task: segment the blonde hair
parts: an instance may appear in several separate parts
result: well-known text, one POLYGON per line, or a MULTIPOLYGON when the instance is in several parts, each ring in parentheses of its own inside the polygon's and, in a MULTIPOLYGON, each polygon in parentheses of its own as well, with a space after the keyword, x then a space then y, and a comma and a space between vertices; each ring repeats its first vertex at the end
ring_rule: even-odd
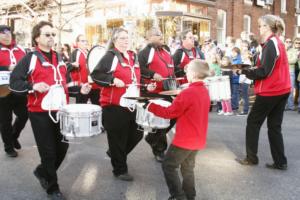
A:
POLYGON ((285 24, 283 20, 283 19, 278 16, 273 15, 269 14, 267 15, 261 16, 258 20, 258 21, 262 21, 269 26, 272 32, 278 35, 280 35, 284 32, 285 28, 285 24))
POLYGON ((208 63, 202 60, 198 59, 195 59, 193 60, 189 63, 187 67, 192 71, 190 72, 194 72, 195 76, 195 78, 199 79, 203 79, 209 76, 210 74, 209 66, 208 63))

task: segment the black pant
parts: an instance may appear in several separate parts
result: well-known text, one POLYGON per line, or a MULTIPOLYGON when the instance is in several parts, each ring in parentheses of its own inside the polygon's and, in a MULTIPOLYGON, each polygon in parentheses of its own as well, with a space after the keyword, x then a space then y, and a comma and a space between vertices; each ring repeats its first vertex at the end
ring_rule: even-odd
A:
POLYGON ((136 112, 131 112, 127 109, 119 106, 104 106, 102 112, 102 117, 103 125, 107 132, 107 136, 109 148, 111 155, 111 162, 113 169, 113 173, 117 176, 128 172, 127 163, 127 156, 139 142, 143 138, 143 133, 137 130, 137 125, 135 121, 136 112))
POLYGON ((18 95, 11 93, 8 96, 0 98, 0 128, 2 139, 4 143, 4 147, 5 151, 10 151, 14 148, 13 144, 16 139, 20 136, 20 133, 25 126, 28 118, 28 114, 26 105, 27 103, 27 97, 18 95), (13 116, 13 112, 16 116, 16 118, 12 126, 13 116))
MULTIPOLYGON (((37 166, 37 171, 39 175, 43 177, 49 182, 49 186, 47 189, 48 194, 53 192, 59 190, 59 187, 57 181, 57 174, 56 172, 59 167, 64 159, 69 145, 68 143, 62 142, 63 137, 60 131, 59 123, 54 123, 50 118, 48 112, 29 112, 29 116, 34 135, 38 149, 39 154, 41 159, 41 164, 37 166)), ((57 114, 53 111, 52 116, 54 116, 57 114)))
POLYGON ((84 95, 80 93, 79 92, 76 96, 76 103, 87 103, 88 101, 88 99, 90 99, 92 104, 99 105, 99 97, 100 89, 93 89, 88 93, 90 94, 84 95))
POLYGON ((290 93, 278 96, 261 96, 257 95, 253 106, 249 115, 247 119, 246 134, 246 150, 248 159, 254 162, 258 162, 258 158, 257 156, 259 135, 260 129, 265 119, 267 118, 268 135, 271 151, 272 156, 275 164, 281 165, 283 164, 287 164, 287 160, 284 153, 284 146, 281 128, 283 117, 284 110, 289 94, 290 93))
MULTIPOLYGON (((151 146, 153 154, 156 156, 156 155, 160 155, 164 153, 168 146, 167 142, 167 138, 166 134, 171 130, 176 123, 176 119, 171 119, 170 121, 170 125, 168 128, 164 129, 158 129, 153 131, 153 133, 151 133, 149 132, 147 136, 145 138, 146 142, 151 146)), ((163 100, 167 101, 171 103, 172 103, 173 99, 172 96, 162 95, 154 93, 145 93, 145 92, 141 94, 144 95, 142 96, 163 98, 163 100)))
POLYGON ((164 160, 162 164, 162 167, 166 182, 168 186, 170 195, 175 198, 179 200, 186 199, 190 200, 194 200, 196 195, 195 184, 194 172, 195 162, 196 155, 198 151, 196 150, 189 150, 174 146, 175 145, 170 145, 170 146, 167 152, 164 160), (179 165, 182 177, 182 183, 181 181, 178 172, 179 165))

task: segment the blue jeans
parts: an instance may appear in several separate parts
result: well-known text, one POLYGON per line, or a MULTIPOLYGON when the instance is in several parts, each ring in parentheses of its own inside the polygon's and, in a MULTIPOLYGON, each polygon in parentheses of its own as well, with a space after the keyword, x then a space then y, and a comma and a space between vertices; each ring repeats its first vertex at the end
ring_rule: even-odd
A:
POLYGON ((242 93, 243 105, 243 111, 244 113, 248 113, 249 109, 249 93, 248 95, 249 88, 249 84, 245 83, 242 83, 240 84, 242 93))
POLYGON ((294 91, 293 93, 295 86, 295 73, 293 70, 291 73, 290 71, 291 86, 291 92, 288 98, 287 104, 287 108, 293 110, 295 108, 294 103, 294 91))
POLYGON ((232 99, 231 100, 232 110, 238 110, 239 106, 239 84, 231 84, 231 88, 232 96, 231 94, 232 99))

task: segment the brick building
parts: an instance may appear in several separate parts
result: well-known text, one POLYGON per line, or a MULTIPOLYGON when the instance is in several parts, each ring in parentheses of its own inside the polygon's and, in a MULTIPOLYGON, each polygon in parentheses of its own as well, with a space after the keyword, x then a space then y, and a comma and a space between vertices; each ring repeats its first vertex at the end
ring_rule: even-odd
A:
POLYGON ((292 38, 299 34, 299 29, 297 25, 297 17, 300 12, 299 6, 300 6, 299 0, 217 0, 215 6, 209 8, 208 15, 212 18, 211 31, 211 36, 213 39, 217 39, 219 43, 224 43, 226 36, 232 36, 236 38, 239 37, 241 32, 244 31, 251 32, 257 35, 259 34, 258 29, 257 19, 261 16, 267 14, 272 14, 280 16, 284 20, 286 27, 285 35, 292 38))

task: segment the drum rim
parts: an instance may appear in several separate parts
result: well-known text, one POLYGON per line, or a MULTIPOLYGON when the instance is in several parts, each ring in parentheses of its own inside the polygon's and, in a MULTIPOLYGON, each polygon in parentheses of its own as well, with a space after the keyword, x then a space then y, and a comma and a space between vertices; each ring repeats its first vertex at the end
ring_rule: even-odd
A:
MULTIPOLYGON (((90 73, 92 73, 92 72, 95 68, 97 66, 92 67, 94 68, 92 70, 91 67, 89 64, 89 59, 91 54, 94 49, 99 47, 105 49, 103 50, 107 49, 103 46, 101 45, 94 45, 88 52, 86 59, 87 65, 90 73)), ((100 61, 102 57, 100 57, 98 63, 100 61)))

